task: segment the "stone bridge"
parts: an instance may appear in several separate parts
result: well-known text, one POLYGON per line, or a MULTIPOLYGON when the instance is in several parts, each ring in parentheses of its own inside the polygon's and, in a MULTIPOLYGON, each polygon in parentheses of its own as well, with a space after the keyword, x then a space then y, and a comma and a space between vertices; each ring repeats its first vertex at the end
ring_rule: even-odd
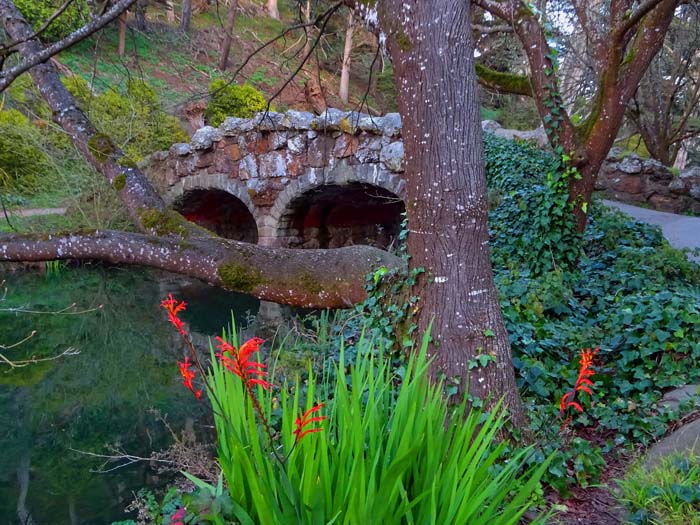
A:
POLYGON ((329 109, 320 116, 298 111, 260 113, 252 119, 227 118, 219 128, 207 126, 196 131, 189 144, 174 144, 170 150, 153 154, 142 167, 161 192, 167 203, 191 220, 228 238, 274 247, 331 248, 354 244, 368 244, 387 249, 399 232, 404 210, 403 148, 400 117, 397 113, 375 118, 365 114, 329 109))

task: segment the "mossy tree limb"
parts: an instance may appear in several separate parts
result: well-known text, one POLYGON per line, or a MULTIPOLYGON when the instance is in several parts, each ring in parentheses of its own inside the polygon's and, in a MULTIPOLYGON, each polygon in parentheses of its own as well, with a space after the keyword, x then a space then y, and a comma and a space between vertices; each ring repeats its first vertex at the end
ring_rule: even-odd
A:
POLYGON ((177 236, 167 237, 105 230, 56 234, 0 234, 0 261, 32 261, 76 259, 98 260, 114 264, 131 264, 151 267, 197 278, 228 290, 250 294, 264 300, 310 308, 346 308, 365 299, 364 277, 379 267, 398 268, 405 264, 403 260, 379 249, 366 246, 356 246, 330 250, 300 250, 264 247, 215 237, 194 239, 183 242, 177 236))
POLYGON ((498 91, 499 93, 521 95, 532 97, 533 95, 531 83, 528 76, 509 73, 500 72, 487 67, 477 62, 475 68, 479 82, 484 87, 498 91))

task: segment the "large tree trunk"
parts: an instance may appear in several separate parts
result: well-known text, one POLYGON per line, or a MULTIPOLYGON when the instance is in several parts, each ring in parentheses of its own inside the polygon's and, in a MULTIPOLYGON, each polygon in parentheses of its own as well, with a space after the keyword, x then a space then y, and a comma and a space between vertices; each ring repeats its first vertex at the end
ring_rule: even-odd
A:
POLYGON ((180 27, 183 32, 188 33, 190 32, 190 27, 192 11, 192 0, 182 0, 181 15, 181 25, 180 27))
POLYGON ((339 92, 340 99, 346 104, 348 103, 349 93, 349 79, 351 60, 351 55, 353 42, 354 22, 354 14, 352 10, 349 10, 346 29, 344 49, 341 72, 339 92))
POLYGON ((227 17, 224 40, 223 39, 219 68, 223 73, 226 69, 232 41, 235 18, 235 13, 238 6, 238 0, 231 0, 227 17))
POLYGON ((406 155, 408 245, 411 267, 426 269, 414 293, 422 299, 417 318, 419 333, 427 329, 432 321, 431 373, 434 378, 444 378, 447 384, 491 404, 503 396, 514 420, 520 423, 522 414, 508 339, 493 278, 488 243, 488 210, 478 92, 474 67, 474 49, 470 30, 469 3, 462 0, 386 0, 379 7, 380 24, 387 33, 388 46, 395 68, 399 107, 403 119, 402 133, 406 155), (489 355, 491 360, 483 367, 469 368, 479 355, 489 355))

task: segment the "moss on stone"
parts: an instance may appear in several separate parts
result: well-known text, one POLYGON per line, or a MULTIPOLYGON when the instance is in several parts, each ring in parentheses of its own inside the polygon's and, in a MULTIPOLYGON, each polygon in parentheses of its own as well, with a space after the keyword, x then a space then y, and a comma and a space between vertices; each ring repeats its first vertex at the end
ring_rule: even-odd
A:
POLYGON ((313 294, 320 294, 323 290, 318 281, 312 274, 308 273, 303 273, 300 279, 300 282, 303 288, 313 294))
POLYGON ((124 189, 126 185, 126 175, 124 174, 119 174, 114 178, 113 182, 113 186, 116 191, 120 191, 124 189))
POLYGON ((217 272, 225 287, 230 290, 245 293, 250 293, 256 286, 267 283, 258 269, 244 266, 238 263, 231 264, 224 264, 218 267, 217 272))
POLYGON ((142 226, 147 229, 154 230, 157 235, 166 235, 173 234, 183 237, 187 237, 186 219, 176 212, 171 210, 162 211, 154 209, 148 209, 141 212, 140 217, 142 226))
POLYGON ((88 141, 88 146, 91 153, 99 163, 103 163, 107 161, 112 154, 116 151, 116 147, 113 142, 110 136, 102 133, 95 133, 88 141))
POLYGON ((515 74, 496 71, 477 62, 475 66, 476 72, 479 80, 487 86, 497 90, 514 94, 519 94, 528 96, 532 96, 532 88, 530 82, 529 77, 515 74))

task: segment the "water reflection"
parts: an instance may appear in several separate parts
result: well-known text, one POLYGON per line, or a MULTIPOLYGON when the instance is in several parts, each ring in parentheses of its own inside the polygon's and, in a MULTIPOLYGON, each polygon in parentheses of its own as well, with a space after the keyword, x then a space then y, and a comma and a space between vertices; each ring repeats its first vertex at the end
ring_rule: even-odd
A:
POLYGON ((37 335, 17 348, 0 351, 13 360, 58 355, 68 346, 78 348, 81 354, 15 369, 0 364, 0 525, 30 524, 106 524, 126 517, 123 510, 139 487, 162 485, 168 481, 141 463, 104 474, 91 472, 104 462, 73 451, 109 454, 113 446, 141 457, 169 446, 171 435, 149 410, 158 409, 177 432, 190 417, 201 433, 206 426, 206 405, 197 402, 181 385, 175 364, 184 351, 176 333, 164 321, 165 317, 157 304, 169 292, 188 302, 188 310, 182 317, 194 331, 209 335, 217 334, 230 321, 231 309, 240 321, 257 313, 260 301, 170 276, 148 274, 135 270, 89 268, 65 269, 55 274, 5 274, 8 293, 0 305, 0 343, 8 346, 36 330, 37 335), (16 313, 9 308, 56 312, 75 302, 81 308, 103 307, 81 315, 16 313))

